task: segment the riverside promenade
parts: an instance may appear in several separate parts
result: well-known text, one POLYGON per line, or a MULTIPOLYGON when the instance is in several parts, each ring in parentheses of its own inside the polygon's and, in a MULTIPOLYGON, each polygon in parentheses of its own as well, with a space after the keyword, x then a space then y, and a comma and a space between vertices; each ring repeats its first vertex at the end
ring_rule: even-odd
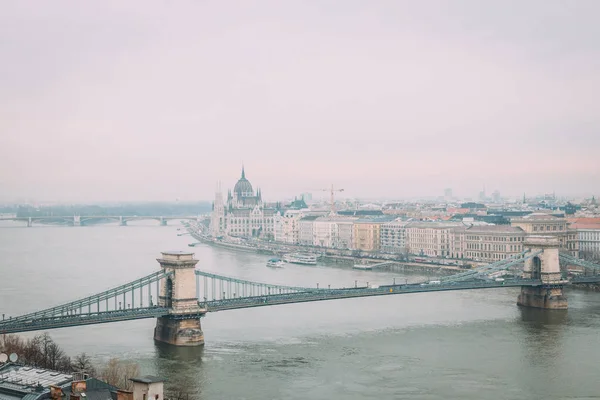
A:
MULTIPOLYGON (((327 263, 335 263, 353 266, 358 265, 374 265, 385 262, 388 267, 397 270, 408 271, 452 273, 466 269, 455 265, 446 265, 432 262, 428 263, 409 261, 397 258, 392 254, 370 253, 362 252, 357 256, 355 251, 302 245, 286 244, 256 239, 248 240, 241 239, 237 242, 213 238, 204 233, 206 229, 196 222, 183 223, 190 235, 200 243, 205 243, 213 246, 237 251, 252 252, 260 254, 282 256, 287 253, 298 252, 306 252, 318 255, 321 260, 327 263)), ((199 243, 193 243, 188 246, 192 247, 199 243)))

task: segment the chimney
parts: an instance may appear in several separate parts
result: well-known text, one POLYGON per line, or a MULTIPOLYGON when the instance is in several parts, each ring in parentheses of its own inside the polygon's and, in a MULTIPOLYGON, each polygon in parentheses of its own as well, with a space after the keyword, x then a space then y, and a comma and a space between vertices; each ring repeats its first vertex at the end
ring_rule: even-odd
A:
POLYGON ((72 381, 71 386, 70 400, 79 400, 87 398, 85 393, 87 388, 86 380, 80 380, 78 381, 72 381))
POLYGON ((82 380, 78 381, 72 381, 71 386, 71 392, 74 393, 81 393, 86 391, 87 387, 86 381, 85 380, 82 380))
POLYGON ((117 400, 132 400, 134 399, 132 391, 121 390, 117 390, 117 400))
POLYGON ((62 391, 62 389, 58 386, 51 385, 50 388, 50 399, 56 400, 57 399, 61 399, 63 394, 62 391))

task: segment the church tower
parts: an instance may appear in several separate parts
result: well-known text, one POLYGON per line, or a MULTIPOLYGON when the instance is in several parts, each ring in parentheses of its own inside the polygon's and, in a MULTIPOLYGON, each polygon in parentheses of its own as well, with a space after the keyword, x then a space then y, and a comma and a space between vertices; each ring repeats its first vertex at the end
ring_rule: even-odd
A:
POLYGON ((216 237, 223 235, 225 231, 225 209, 221 189, 221 183, 218 181, 217 185, 211 218, 210 230, 211 236, 216 237))

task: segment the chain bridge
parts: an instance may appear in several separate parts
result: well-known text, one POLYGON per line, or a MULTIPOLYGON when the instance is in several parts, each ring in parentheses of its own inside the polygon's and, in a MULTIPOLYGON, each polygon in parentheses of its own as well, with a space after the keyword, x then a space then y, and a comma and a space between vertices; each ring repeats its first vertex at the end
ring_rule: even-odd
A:
POLYGON ((162 257, 157 259, 162 269, 147 276, 114 288, 71 302, 16 317, 7 317, 4 313, 0 322, 0 334, 15 333, 150 318, 157 318, 154 334, 156 340, 180 346, 191 346, 204 344, 204 338, 200 319, 210 313, 235 309, 350 298, 461 290, 486 289, 513 287, 521 287, 517 303, 522 306, 550 309, 567 309, 567 300, 562 291, 566 285, 600 282, 600 266, 559 252, 559 243, 554 237, 532 236, 525 241, 526 250, 510 258, 463 272, 420 283, 329 288, 289 286, 257 282, 214 274, 195 268, 198 261, 188 252, 163 252, 162 257), (569 278, 560 268, 561 260, 564 264, 579 266, 585 274, 569 278), (513 271, 513 276, 496 277, 504 271, 513 271))

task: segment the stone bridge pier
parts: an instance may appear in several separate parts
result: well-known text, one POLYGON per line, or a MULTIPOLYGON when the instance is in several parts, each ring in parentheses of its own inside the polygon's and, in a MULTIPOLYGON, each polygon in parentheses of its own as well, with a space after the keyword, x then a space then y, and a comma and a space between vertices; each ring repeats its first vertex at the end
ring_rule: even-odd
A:
POLYGON ((158 301, 158 306, 170 308, 169 316, 158 317, 154 335, 154 340, 178 346, 196 346, 204 344, 204 337, 201 326, 200 318, 206 313, 206 309, 199 306, 196 290, 195 267, 198 260, 194 259, 192 253, 178 251, 162 252, 162 258, 157 259, 164 271, 173 274, 161 282, 160 293, 158 301))
POLYGON ((522 287, 517 304, 521 306, 548 309, 567 309, 568 305, 567 299, 563 292, 563 285, 567 282, 562 279, 559 260, 559 248, 560 244, 558 238, 547 236, 529 236, 524 243, 524 247, 534 253, 540 252, 542 253, 525 261, 523 274, 523 278, 528 279, 539 279, 543 282, 541 286, 533 287, 522 287))

